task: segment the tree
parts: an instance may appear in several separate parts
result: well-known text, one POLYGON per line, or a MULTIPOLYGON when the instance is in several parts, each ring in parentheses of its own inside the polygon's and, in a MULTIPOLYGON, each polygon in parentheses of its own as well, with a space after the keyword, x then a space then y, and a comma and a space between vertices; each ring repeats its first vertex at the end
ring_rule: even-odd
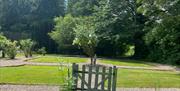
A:
POLYGON ((21 48, 23 51, 26 58, 28 57, 32 57, 32 53, 33 47, 34 47, 36 43, 30 39, 24 39, 26 40, 21 40, 20 42, 21 48))
POLYGON ((99 3, 99 5, 95 7, 95 11, 93 15, 96 16, 97 20, 98 30, 97 32, 100 37, 100 42, 98 46, 98 50, 97 52, 102 55, 109 56, 121 56, 126 53, 129 47, 129 45, 134 46, 136 46, 135 49, 139 48, 135 45, 138 45, 136 41, 138 40, 143 41, 142 39, 142 35, 139 39, 139 36, 138 39, 134 39, 135 34, 139 34, 139 30, 140 32, 142 28, 141 27, 143 22, 137 20, 141 19, 144 20, 140 17, 142 16, 136 12, 136 8, 137 6, 135 1, 133 0, 101 0, 99 3), (108 46, 108 50, 107 48, 108 46))
POLYGON ((5 46, 5 52, 10 59, 14 59, 17 54, 17 52, 19 48, 17 46, 17 41, 12 41, 8 40, 8 42, 7 40, 5 44, 6 48, 5 46))
POLYGON ((149 49, 150 53, 149 52, 149 57, 152 61, 164 63, 173 64, 180 64, 180 50, 180 43, 178 42, 180 33, 179 31, 180 27, 180 22, 179 18, 180 19, 179 15, 180 15, 179 11, 180 5, 180 1, 178 0, 158 0, 154 1, 144 0, 139 0, 139 3, 142 5, 138 8, 138 12, 142 13, 144 16, 148 17, 148 21, 146 23, 144 30, 145 31, 147 32, 145 36, 145 41, 149 49))
POLYGON ((60 51, 60 53, 73 53, 77 51, 78 51, 78 50, 77 46, 73 45, 72 44, 75 36, 75 32, 73 30, 76 26, 77 22, 78 24, 78 19, 75 17, 73 17, 69 14, 63 17, 58 17, 54 19, 55 23, 55 25, 54 30, 50 33, 49 34, 52 39, 58 44, 58 47, 60 51))
POLYGON ((73 42, 73 44, 75 44, 81 47, 88 56, 90 56, 91 60, 91 64, 93 64, 94 59, 93 59, 95 55, 95 49, 98 43, 98 37, 96 33, 96 28, 93 21, 95 19, 92 17, 83 17, 80 23, 81 24, 78 24, 74 30, 75 32, 75 38, 73 42))
POLYGON ((14 40, 18 40, 30 38, 37 41, 38 43, 37 47, 45 46, 46 47, 48 52, 56 52, 56 45, 53 40, 51 40, 49 36, 46 34, 51 31, 52 31, 53 27, 53 18, 59 16, 63 16, 65 12, 65 0, 0 0, 0 25, 2 28, 0 31, 4 33, 5 36, 7 36, 7 38, 14 40))

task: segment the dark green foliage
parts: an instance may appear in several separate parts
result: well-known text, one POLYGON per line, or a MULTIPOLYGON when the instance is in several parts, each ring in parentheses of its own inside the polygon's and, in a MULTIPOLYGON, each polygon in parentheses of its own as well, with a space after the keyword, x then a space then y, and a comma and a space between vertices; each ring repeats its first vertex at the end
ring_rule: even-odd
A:
POLYGON ((149 58, 153 59, 155 61, 164 63, 179 64, 180 64, 180 41, 179 43, 180 35, 180 16, 174 16, 170 17, 170 16, 161 21, 161 23, 155 25, 153 29, 149 32, 147 33, 145 38, 148 46, 149 46, 150 53, 149 58))
POLYGON ((0 31, 4 33, 4 35, 11 39, 15 40, 31 38, 38 42, 36 47, 41 48, 42 46, 46 47, 48 53, 53 52, 57 52, 57 45, 60 53, 73 54, 80 54, 85 53, 81 50, 83 45, 86 45, 87 41, 89 41, 88 33, 90 33, 90 30, 94 30, 92 33, 96 35, 98 42, 97 47, 93 47, 93 56, 95 52, 99 56, 117 57, 122 56, 128 52, 130 46, 134 48, 134 53, 133 57, 138 58, 148 58, 156 62, 175 64, 180 64, 180 41, 179 43, 180 35, 179 31, 180 13, 180 0, 66 0, 4 0, 0 0, 0 31), (91 20, 83 21, 82 20, 89 17, 93 17, 93 23, 91 20), (75 43, 79 45, 81 49, 79 50, 78 46, 73 45, 73 40, 77 40, 75 43), (55 17, 55 22, 52 21, 55 17), (55 40, 56 44, 52 41, 55 40), (50 36, 52 39, 51 41, 50 36))
POLYGON ((4 32, 4 33, 7 37, 11 39, 16 40, 27 38, 32 38, 32 39, 37 41, 38 43, 37 47, 45 46, 47 47, 49 52, 53 52, 56 51, 56 47, 55 43, 51 40, 47 34, 49 32, 53 29, 53 18, 57 16, 64 15, 65 1, 63 0, 0 0, 0 8, 1 6, 0 13, 0 24, 2 28, 0 31, 4 32))
POLYGON ((95 5, 97 5, 99 0, 68 0, 67 13, 72 14, 74 16, 87 16, 92 15, 94 8, 95 5))
POLYGON ((54 19, 55 23, 56 23, 54 27, 54 31, 50 32, 49 34, 52 39, 58 44, 58 48, 60 53, 69 54, 77 54, 80 52, 78 51, 82 52, 77 48, 79 47, 75 45, 71 45, 73 44, 73 41, 75 37, 75 33, 73 29, 75 28, 77 23, 78 23, 79 19, 74 17, 69 14, 70 15, 67 15, 63 17, 58 17, 54 19))
POLYGON ((180 1, 178 0, 161 0, 153 1, 141 0, 141 4, 143 4, 138 8, 138 12, 140 12, 149 18, 149 19, 146 23, 145 29, 143 30, 147 32, 145 35, 145 41, 149 49, 150 54, 149 55, 149 59, 151 59, 156 62, 166 63, 171 64, 180 64, 180 41, 179 43, 180 35, 180 14, 179 10, 180 6, 180 1))

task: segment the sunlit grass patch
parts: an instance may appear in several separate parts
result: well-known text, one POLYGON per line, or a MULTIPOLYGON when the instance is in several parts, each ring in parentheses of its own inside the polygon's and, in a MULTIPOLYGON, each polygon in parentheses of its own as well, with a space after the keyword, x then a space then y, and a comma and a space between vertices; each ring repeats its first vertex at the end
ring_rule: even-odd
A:
POLYGON ((122 59, 124 60, 116 59, 100 59, 100 61, 101 63, 110 64, 118 66, 130 66, 143 67, 150 67, 153 66, 145 62, 134 60, 128 60, 122 59))
POLYGON ((56 56, 44 56, 34 59, 28 61, 35 62, 53 62, 54 63, 59 62, 72 63, 82 63, 87 62, 88 58, 72 57, 68 57, 56 56))

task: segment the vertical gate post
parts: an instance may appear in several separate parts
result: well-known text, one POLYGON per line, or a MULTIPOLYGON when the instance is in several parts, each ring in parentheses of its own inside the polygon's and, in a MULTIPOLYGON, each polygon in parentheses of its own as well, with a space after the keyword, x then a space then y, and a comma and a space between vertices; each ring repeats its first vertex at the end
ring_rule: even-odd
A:
POLYGON ((77 86, 78 82, 78 65, 74 63, 73 64, 72 68, 73 72, 72 70, 72 75, 74 82, 73 87, 73 91, 76 91, 78 84, 77 86))
POLYGON ((84 85, 86 80, 85 81, 85 76, 86 66, 84 64, 82 67, 82 76, 81 83, 81 87, 82 91, 86 90, 85 89, 84 85))
POLYGON ((102 80, 101 86, 101 90, 104 91, 105 85, 105 79, 106 67, 102 67, 102 77, 101 82, 102 80))
POLYGON ((108 91, 111 91, 112 83, 112 67, 109 67, 108 82, 108 91))
POLYGON ((116 91, 116 87, 117 75, 117 69, 115 65, 113 68, 113 74, 112 87, 112 91, 116 91))

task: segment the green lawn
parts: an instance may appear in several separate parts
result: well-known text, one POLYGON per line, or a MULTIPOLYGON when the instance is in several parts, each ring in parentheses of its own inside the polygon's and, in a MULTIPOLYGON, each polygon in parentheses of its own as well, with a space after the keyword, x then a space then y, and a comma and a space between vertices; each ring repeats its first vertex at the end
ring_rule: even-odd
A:
POLYGON ((153 66, 147 63, 135 60, 119 60, 115 59, 117 60, 113 59, 100 59, 99 62, 107 64, 110 64, 118 66, 132 66, 145 67, 151 67, 153 66))
POLYGON ((140 70, 124 69, 119 69, 118 74, 118 79, 117 83, 118 87, 162 87, 166 88, 175 87, 180 88, 180 73, 173 72, 161 71, 144 70, 140 70))
POLYGON ((35 62, 55 62, 53 63, 58 62, 72 63, 83 63, 88 61, 88 59, 87 58, 73 57, 66 57, 58 56, 60 57, 56 56, 44 56, 42 57, 30 60, 28 61, 35 62))
MULTIPOLYGON (((6 67, 0 68, 0 84, 2 83, 21 84, 39 84, 58 85, 62 85, 63 81, 61 80, 63 79, 62 76, 63 75, 66 73, 62 71, 59 71, 59 68, 56 66, 21 66, 19 67, 6 67)), ((123 69, 119 69, 118 71, 118 75, 117 86, 120 87, 180 87, 180 74, 174 72, 160 71, 142 70, 123 69)))
POLYGON ((63 82, 61 77, 66 73, 62 71, 59 71, 59 68, 54 66, 21 66, 19 67, 6 67, 0 68, 0 83, 18 84, 44 84, 55 85, 59 85, 63 83, 61 82, 63 82))

